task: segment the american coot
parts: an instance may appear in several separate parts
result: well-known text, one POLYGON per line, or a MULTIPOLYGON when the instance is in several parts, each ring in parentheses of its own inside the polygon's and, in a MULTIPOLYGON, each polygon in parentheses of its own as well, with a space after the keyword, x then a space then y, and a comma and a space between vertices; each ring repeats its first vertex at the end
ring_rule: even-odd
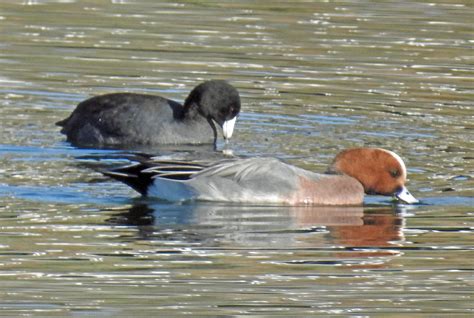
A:
POLYGON ((207 165, 197 162, 148 161, 135 164, 102 173, 127 184, 143 195, 172 201, 197 200, 265 204, 308 205, 358 205, 363 203, 364 193, 394 196, 405 203, 414 203, 418 202, 405 187, 407 173, 405 165, 401 158, 393 152, 378 148, 354 148, 340 152, 335 158, 326 174, 319 174, 290 165, 273 158, 230 159, 207 165))
POLYGON ((228 140, 232 135, 235 123, 241 107, 239 93, 235 88, 225 81, 219 80, 210 80, 202 83, 195 87, 186 99, 183 105, 160 96, 130 93, 114 93, 93 97, 80 103, 69 117, 56 123, 58 126, 62 126, 61 132, 67 136, 67 140, 77 146, 122 146, 172 144, 199 144, 216 142, 218 134, 214 122, 222 127, 224 139, 228 140))

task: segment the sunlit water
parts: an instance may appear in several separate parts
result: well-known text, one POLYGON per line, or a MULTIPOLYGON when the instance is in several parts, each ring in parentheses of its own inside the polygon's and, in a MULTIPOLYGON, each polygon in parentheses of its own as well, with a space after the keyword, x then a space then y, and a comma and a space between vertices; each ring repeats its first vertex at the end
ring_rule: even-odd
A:
MULTIPOLYGON (((194 1, 171 2, 139 1, 31 1, 1 1, 0 7, 0 316, 84 316, 88 317, 251 314, 293 316, 342 315, 473 314, 473 235, 474 229, 473 126, 473 3, 467 0, 418 2, 341 1, 330 3, 307 1, 194 1), (234 206, 204 203, 173 204, 141 199, 129 188, 100 175, 95 168, 126 162, 121 151, 72 148, 53 123, 67 116, 79 101, 96 94, 119 91, 153 93, 182 101, 196 84, 207 79, 226 79, 239 89, 244 106, 230 148, 239 156, 271 155, 315 171, 323 171, 337 150, 360 145, 383 147, 400 153, 409 167, 409 190, 423 202, 416 206, 394 205, 389 198, 368 197, 363 207, 339 208, 305 208, 234 206)), ((218 158, 211 146, 197 147, 162 147, 147 150, 167 157, 218 158)))

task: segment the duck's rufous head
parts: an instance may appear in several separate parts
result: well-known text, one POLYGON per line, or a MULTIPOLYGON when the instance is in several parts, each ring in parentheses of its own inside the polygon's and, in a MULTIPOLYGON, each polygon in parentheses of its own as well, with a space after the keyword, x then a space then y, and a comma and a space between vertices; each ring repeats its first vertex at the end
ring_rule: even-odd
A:
POLYGON ((398 199, 407 203, 416 203, 419 201, 412 196, 405 186, 407 175, 406 167, 402 159, 394 152, 378 148, 352 148, 340 152, 335 158, 329 169, 332 172, 342 173, 350 176, 358 180, 364 187, 365 192, 368 194, 394 195, 398 199))

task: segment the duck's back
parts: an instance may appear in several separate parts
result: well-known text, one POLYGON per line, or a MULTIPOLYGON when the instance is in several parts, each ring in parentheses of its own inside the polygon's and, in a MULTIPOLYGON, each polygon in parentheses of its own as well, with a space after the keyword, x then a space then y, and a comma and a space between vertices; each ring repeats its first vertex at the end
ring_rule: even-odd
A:
POLYGON ((362 204, 364 193, 362 185, 355 179, 345 175, 323 174, 316 173, 293 166, 273 158, 252 158, 241 160, 232 160, 218 164, 192 176, 190 180, 194 193, 199 193, 198 198, 204 200, 219 201, 265 203, 297 205, 303 204, 308 205, 339 205, 362 204))
POLYGON ((306 173, 306 171, 287 164, 275 158, 250 158, 248 159, 241 159, 224 161, 192 176, 190 183, 195 190, 199 194, 198 198, 203 200, 220 201, 261 203, 272 203, 276 204, 289 203, 291 194, 295 192, 298 186, 298 177, 300 173, 306 173))

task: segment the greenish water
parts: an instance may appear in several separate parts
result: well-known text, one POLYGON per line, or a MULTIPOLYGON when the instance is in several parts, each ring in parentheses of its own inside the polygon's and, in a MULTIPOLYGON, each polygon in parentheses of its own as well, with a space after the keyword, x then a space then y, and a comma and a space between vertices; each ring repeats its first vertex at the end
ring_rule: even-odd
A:
MULTIPOLYGON (((1 1, 0 10, 0 316, 27 317, 84 316, 88 317, 200 315, 334 316, 473 315, 474 149, 473 141, 474 59, 472 52, 474 7, 471 1, 283 1, 269 2, 257 1, 30 1, 1 1), (179 205, 141 199, 130 189, 95 172, 97 165, 122 163, 120 151, 75 148, 66 143, 54 123, 68 115, 79 101, 94 95, 122 90, 158 94, 182 101, 196 84, 207 79, 226 79, 239 89, 244 106, 230 146, 236 156, 271 155, 315 171, 323 171, 335 153, 342 148, 365 145, 388 148, 400 154, 408 165, 410 191, 424 203, 416 206, 393 205, 387 198, 368 197, 363 208, 304 208, 233 206, 197 203, 179 205)), ((148 149, 158 155, 180 157, 217 157, 210 146, 148 149)))

